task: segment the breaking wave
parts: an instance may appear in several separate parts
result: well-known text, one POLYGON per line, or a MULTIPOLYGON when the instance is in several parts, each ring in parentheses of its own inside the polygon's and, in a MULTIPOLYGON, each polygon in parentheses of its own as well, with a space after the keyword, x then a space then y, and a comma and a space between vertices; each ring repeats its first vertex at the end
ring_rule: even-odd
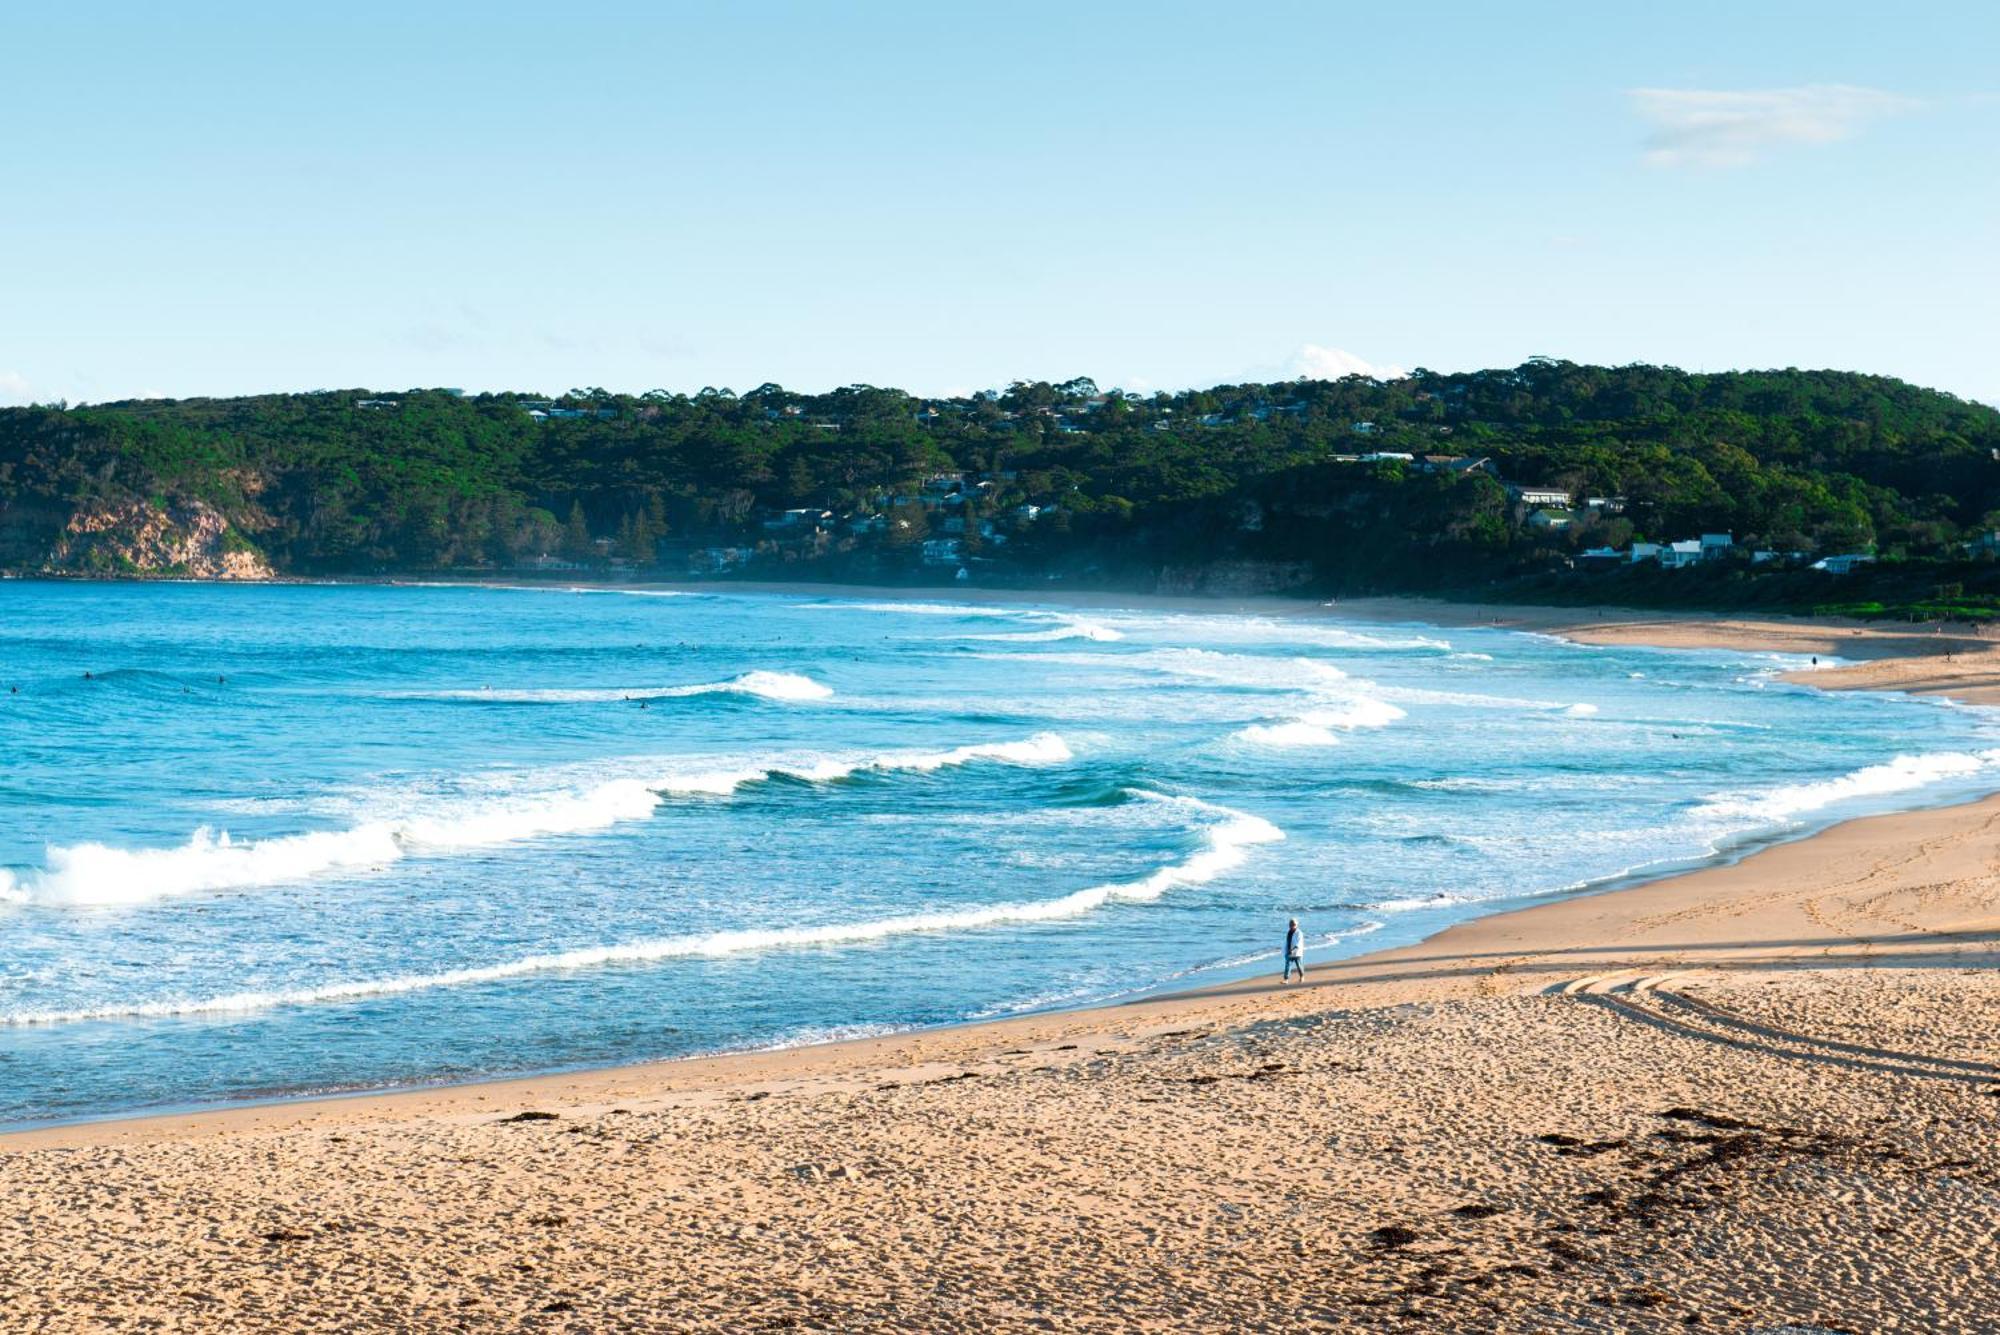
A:
MULTIPOLYGON (((1039 654, 1033 657, 1033 663, 1152 672, 1197 682, 1257 690, 1318 691, 1348 680, 1347 674, 1331 664, 1304 657, 1284 657, 1222 652, 1196 648, 1161 648, 1131 652, 1039 654)), ((1006 661, 1021 661, 1015 655, 988 655, 1006 661)))
POLYGON ((1783 786, 1761 792, 1716 794, 1703 801, 1694 812, 1699 817, 1777 821, 1816 811, 1839 802, 1918 789, 1950 779, 1964 777, 2000 763, 2000 750, 1977 753, 1949 752, 1897 756, 1887 763, 1864 767, 1837 778, 1783 786))
POLYGON ((1383 700, 1363 697, 1338 706, 1308 711, 1295 718, 1277 723, 1251 725, 1235 734, 1242 741, 1274 747, 1319 747, 1337 745, 1339 738, 1336 731, 1384 727, 1407 716, 1403 710, 1383 700))
MULTIPOLYGON (((845 945, 916 933, 939 933, 1076 918, 1117 902, 1153 902, 1172 889, 1207 883, 1242 864, 1256 845, 1284 839, 1282 830, 1258 816, 1192 798, 1131 789, 1132 798, 1179 807, 1202 822, 1200 846, 1181 860, 1136 880, 1092 886, 1054 899, 985 905, 807 927, 735 929, 533 955, 497 964, 291 989, 247 991, 201 999, 139 1002, 65 1011, 24 1011, 0 1015, 0 1025, 17 1027, 115 1019, 152 1018, 259 1011, 277 1007, 352 1000, 509 980, 538 974, 689 958, 712 958, 753 951, 845 945)), ((962 748, 958 755, 982 749, 962 748)))
POLYGON ((1083 618, 1063 617, 1059 624, 1042 630, 969 636, 965 638, 983 641, 1032 642, 1049 642, 1073 639, 1081 639, 1096 642, 1115 642, 1124 639, 1123 633, 1110 627, 1083 618))
POLYGON ((290 883, 326 874, 372 869, 409 857, 444 855, 549 837, 589 833, 650 816, 666 797, 728 796, 744 786, 784 778, 811 783, 834 782, 864 772, 927 772, 984 760, 1031 766, 1070 760, 1071 749, 1057 733, 1040 733, 1024 740, 974 744, 938 752, 909 752, 767 763, 606 781, 566 790, 467 801, 444 813, 367 821, 346 829, 244 841, 203 826, 179 847, 128 849, 93 843, 48 847, 43 868, 18 874, 0 871, 0 901, 82 906, 131 904, 194 893, 290 883))
POLYGON ((805 675, 755 669, 725 681, 684 685, 621 689, 501 689, 455 690, 422 694, 419 698, 489 701, 507 703, 581 703, 692 697, 716 694, 751 696, 773 701, 802 702, 828 699, 834 695, 832 689, 805 675))

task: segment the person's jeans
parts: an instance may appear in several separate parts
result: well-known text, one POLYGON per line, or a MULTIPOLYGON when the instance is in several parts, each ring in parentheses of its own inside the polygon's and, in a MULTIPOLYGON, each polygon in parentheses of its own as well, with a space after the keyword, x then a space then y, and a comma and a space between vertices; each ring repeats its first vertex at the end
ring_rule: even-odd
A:
POLYGON ((1304 974, 1302 960, 1299 956, 1287 956, 1285 964, 1285 969, 1281 981, 1288 981, 1294 969, 1296 970, 1300 979, 1303 980, 1304 974))

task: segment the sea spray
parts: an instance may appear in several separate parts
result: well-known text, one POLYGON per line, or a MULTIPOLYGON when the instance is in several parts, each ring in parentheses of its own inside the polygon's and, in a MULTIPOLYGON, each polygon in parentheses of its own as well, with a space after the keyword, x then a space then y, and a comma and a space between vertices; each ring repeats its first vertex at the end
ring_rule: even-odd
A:
POLYGON ((1094 886, 1049 900, 1013 902, 799 927, 735 929, 539 954, 497 964, 299 988, 245 991, 198 999, 152 1001, 72 1010, 27 1010, 0 1015, 0 1026, 23 1027, 95 1021, 239 1013, 493 983, 542 974, 774 950, 850 945, 917 933, 935 934, 1073 919, 1117 902, 1148 903, 1176 888, 1204 884, 1243 864, 1254 846, 1284 839, 1282 830, 1260 817, 1194 798, 1133 789, 1131 797, 1176 808, 1200 820, 1200 843, 1194 852, 1139 879, 1094 886))
POLYGON ((805 675, 780 671, 754 670, 724 681, 683 685, 615 688, 547 688, 531 689, 487 688, 401 693, 402 698, 472 700, 502 703, 590 703, 700 697, 710 695, 741 695, 782 702, 805 702, 832 699, 834 690, 805 675))
POLYGON ((1978 753, 1951 752, 1896 756, 1887 763, 1867 766, 1836 778, 1782 786, 1758 792, 1712 794, 1695 808, 1695 816, 1721 820, 1784 821, 1845 801, 1921 789, 1950 779, 1970 776, 2000 763, 2000 751, 1989 750, 1978 753))
POLYGON ((773 761, 729 768, 673 772, 646 779, 622 778, 576 789, 472 800, 450 811, 363 822, 343 830, 312 832, 248 841, 203 826, 179 847, 128 849, 92 843, 47 848, 44 866, 0 881, 0 902, 27 900, 51 905, 100 906, 131 904, 194 893, 267 886, 383 866, 407 856, 437 856, 557 836, 589 833, 649 817, 665 797, 728 796, 746 786, 784 777, 808 783, 836 782, 866 771, 923 773, 983 761, 1025 765, 1059 764, 1072 758, 1068 744, 1056 733, 1041 733, 1023 740, 970 744, 942 751, 893 752, 842 758, 773 761))

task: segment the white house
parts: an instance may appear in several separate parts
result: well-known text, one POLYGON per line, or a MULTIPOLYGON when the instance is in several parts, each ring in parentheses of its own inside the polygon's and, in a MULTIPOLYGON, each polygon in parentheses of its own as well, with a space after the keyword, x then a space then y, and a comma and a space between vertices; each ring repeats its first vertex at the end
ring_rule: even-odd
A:
POLYGON ((1658 558, 1662 568, 1675 569, 1697 565, 1703 558, 1703 550, 1701 541, 1690 539, 1671 543, 1660 551, 1658 558))
POLYGON ((1661 544, 1646 542, 1634 542, 1630 551, 1630 561, 1635 564, 1647 561, 1659 561, 1664 548, 1661 544))
POLYGON ((1561 531, 1567 529, 1574 522, 1574 513, 1566 509, 1540 508, 1532 512, 1527 519, 1528 526, 1539 531, 1561 531))
POLYGON ((1571 502, 1571 494, 1567 490, 1543 487, 1515 486, 1508 489, 1517 501, 1528 508, 1549 507, 1568 508, 1571 502))
POLYGON ((1865 554, 1845 554, 1825 557, 1813 563, 1812 568, 1836 575, 1848 575, 1859 565, 1875 562, 1876 557, 1865 554))

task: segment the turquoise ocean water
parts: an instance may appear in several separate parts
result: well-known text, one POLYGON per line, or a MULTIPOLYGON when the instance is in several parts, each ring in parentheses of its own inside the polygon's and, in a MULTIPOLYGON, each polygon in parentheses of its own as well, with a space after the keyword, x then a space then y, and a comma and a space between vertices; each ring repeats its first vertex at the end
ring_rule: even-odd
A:
POLYGON ((1283 617, 813 596, 456 587, 252 587, 0 583, 0 1123, 555 1069, 789 1043, 1077 1004, 1270 968, 1287 915, 1302 917, 1317 959, 1398 944, 1499 906, 1709 859, 1865 812, 1942 802, 2000 787, 2000 727, 1983 711, 1896 697, 1818 693, 1774 680, 1796 661, 1766 655, 1589 648, 1531 635, 1283 617))

